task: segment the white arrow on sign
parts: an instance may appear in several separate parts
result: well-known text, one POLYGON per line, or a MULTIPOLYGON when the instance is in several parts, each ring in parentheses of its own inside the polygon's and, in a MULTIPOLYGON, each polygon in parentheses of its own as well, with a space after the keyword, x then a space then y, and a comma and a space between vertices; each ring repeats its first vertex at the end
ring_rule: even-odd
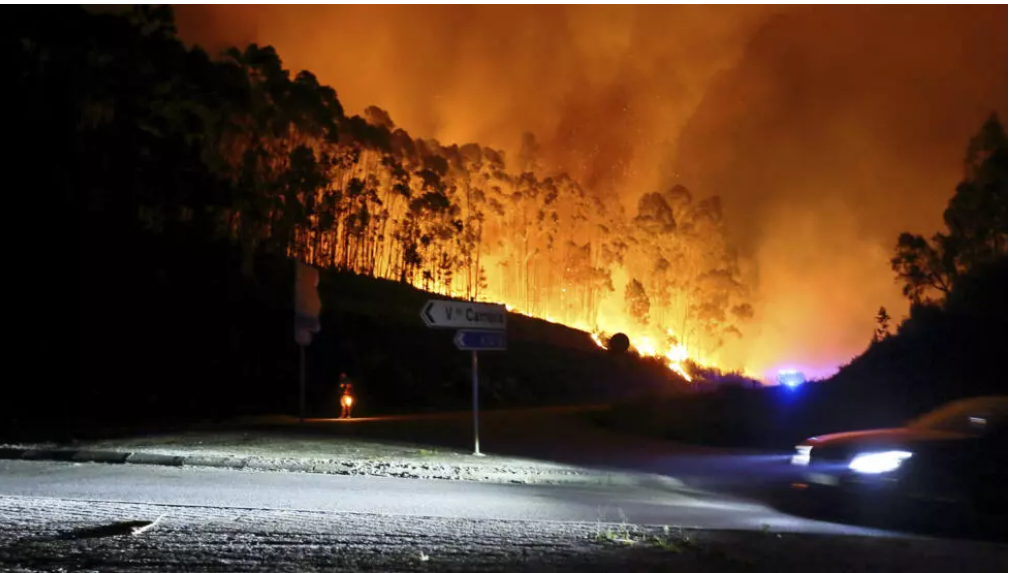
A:
POLYGON ((450 301, 444 300, 431 300, 426 303, 421 312, 421 316, 426 325, 431 328, 462 328, 492 330, 505 330, 507 313, 504 305, 450 301))

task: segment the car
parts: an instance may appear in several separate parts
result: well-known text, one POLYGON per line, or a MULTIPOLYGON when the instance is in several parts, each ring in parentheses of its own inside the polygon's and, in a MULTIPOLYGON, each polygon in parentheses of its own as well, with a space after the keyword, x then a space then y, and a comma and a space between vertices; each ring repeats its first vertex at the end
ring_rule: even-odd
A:
POLYGON ((1008 432, 1007 423, 1007 396, 986 396, 958 400, 942 406, 912 421, 904 427, 830 434, 810 438, 797 445, 790 461, 798 470, 793 487, 807 495, 830 500, 848 507, 890 511, 896 504, 938 507, 955 510, 958 516, 989 516, 1004 520, 1007 507, 1008 432))

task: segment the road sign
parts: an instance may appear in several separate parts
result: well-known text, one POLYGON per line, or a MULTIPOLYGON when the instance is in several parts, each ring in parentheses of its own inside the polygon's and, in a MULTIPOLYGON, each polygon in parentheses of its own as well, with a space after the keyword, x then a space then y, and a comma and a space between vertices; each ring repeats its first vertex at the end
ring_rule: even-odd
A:
POLYGON ((454 338, 455 346, 461 350, 470 351, 472 355, 472 386, 473 410, 474 454, 480 456, 479 433, 478 366, 478 350, 506 350, 506 324, 507 312, 504 305, 440 300, 429 300, 421 310, 421 316, 428 328, 460 328, 454 338))
POLYGON ((319 281, 318 269, 295 260, 294 308, 295 312, 294 321, 295 340, 301 346, 308 346, 311 342, 314 334, 320 331, 320 325, 319 316, 321 308, 321 304, 317 289, 319 281))
POLYGON ((481 330, 459 330, 454 337, 454 343, 459 350, 477 351, 478 350, 505 350, 507 343, 505 332, 481 330))
POLYGON ((460 328, 490 330, 505 330, 507 313, 504 305, 450 301, 446 300, 431 300, 426 303, 421 312, 421 317, 429 328, 460 328))

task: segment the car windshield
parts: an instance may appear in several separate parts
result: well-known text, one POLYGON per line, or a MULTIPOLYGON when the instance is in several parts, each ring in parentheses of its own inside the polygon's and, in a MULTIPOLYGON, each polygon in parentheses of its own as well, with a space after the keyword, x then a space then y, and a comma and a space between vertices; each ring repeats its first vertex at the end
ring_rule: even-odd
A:
POLYGON ((908 425, 910 429, 952 432, 974 434, 980 434, 995 428, 1007 428, 1007 397, 987 397, 962 400, 950 403, 932 411, 916 419, 908 425))

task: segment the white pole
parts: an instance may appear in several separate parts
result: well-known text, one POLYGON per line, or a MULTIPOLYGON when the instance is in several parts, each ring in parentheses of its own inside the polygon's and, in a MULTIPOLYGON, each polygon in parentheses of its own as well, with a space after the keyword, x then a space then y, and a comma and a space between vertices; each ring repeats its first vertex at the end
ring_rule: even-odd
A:
POLYGON ((299 343, 299 409, 300 423, 304 423, 305 419, 305 346, 299 343))
POLYGON ((473 415, 474 437, 474 456, 482 456, 479 444, 479 429, 478 406, 479 402, 478 395, 478 358, 477 351, 472 351, 472 368, 473 400, 473 415))

